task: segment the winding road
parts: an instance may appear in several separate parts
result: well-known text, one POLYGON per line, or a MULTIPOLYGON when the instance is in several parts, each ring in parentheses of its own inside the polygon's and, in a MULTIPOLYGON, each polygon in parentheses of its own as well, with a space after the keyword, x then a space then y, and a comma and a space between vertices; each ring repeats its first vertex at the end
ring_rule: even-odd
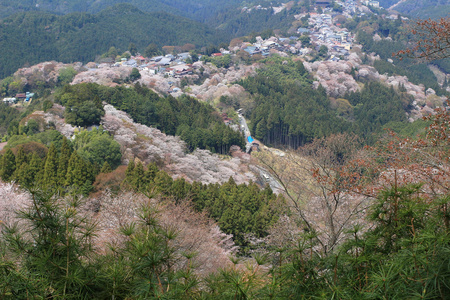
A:
MULTIPOLYGON (((273 175, 262 167, 258 166, 256 166, 257 171, 258 170, 262 185, 265 185, 267 182, 271 188, 273 192, 277 194, 283 191, 282 185, 272 176, 273 175)), ((252 143, 248 142, 248 137, 252 135, 251 134, 246 121, 244 117, 241 113, 238 113, 240 130, 244 133, 246 142, 246 153, 249 153, 251 146, 252 148, 252 143)))

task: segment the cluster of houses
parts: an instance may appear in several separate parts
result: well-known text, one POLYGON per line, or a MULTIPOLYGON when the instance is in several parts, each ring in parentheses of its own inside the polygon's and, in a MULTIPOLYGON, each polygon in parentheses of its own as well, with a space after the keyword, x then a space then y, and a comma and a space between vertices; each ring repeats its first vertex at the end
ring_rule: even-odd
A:
POLYGON ((260 54, 263 56, 267 56, 270 54, 270 50, 274 49, 274 50, 282 52, 288 52, 293 54, 298 53, 299 49, 295 44, 295 40, 296 42, 299 37, 293 36, 289 38, 278 38, 272 37, 266 40, 259 39, 254 43, 249 45, 245 45, 243 50, 251 55, 260 54))
POLYGON ((340 57, 349 55, 349 50, 352 48, 353 38, 352 34, 346 29, 335 26, 332 21, 332 16, 328 14, 324 14, 310 13, 309 24, 312 27, 310 36, 312 41, 318 46, 325 45, 329 49, 329 54, 333 56, 332 60, 333 59, 338 59, 340 57))
POLYGON ((192 65, 186 63, 187 59, 190 58, 190 54, 187 52, 175 55, 169 54, 162 56, 157 56, 149 58, 145 58, 141 55, 134 57, 129 58, 131 59, 122 58, 120 62, 117 62, 112 65, 114 67, 128 67, 137 68, 140 70, 144 70, 154 74, 160 74, 165 76, 174 77, 180 77, 193 74, 192 65))
POLYGON ((29 103, 31 102, 33 97, 34 97, 34 93, 28 92, 24 93, 19 93, 14 96, 16 97, 4 98, 3 99, 3 103, 10 105, 17 103, 18 101, 22 101, 25 103, 29 103))
MULTIPOLYGON (((321 45, 327 46, 329 55, 331 60, 339 60, 348 56, 352 47, 353 37, 349 31, 343 28, 333 25, 332 16, 328 14, 309 13, 309 28, 300 27, 297 31, 298 35, 308 35, 310 38, 312 43, 318 50, 321 45)), ((306 55, 310 53, 312 49, 306 48, 299 43, 297 36, 292 36, 288 38, 278 38, 272 37, 266 40, 258 39, 254 44, 245 44, 243 50, 251 55, 260 54, 264 56, 269 55, 271 50, 293 54, 306 55)), ((306 16, 306 14, 298 16, 301 17, 306 16)))
POLYGON ((363 4, 367 6, 371 6, 376 8, 380 8, 380 6, 379 1, 363 0, 365 1, 362 1, 363 4))

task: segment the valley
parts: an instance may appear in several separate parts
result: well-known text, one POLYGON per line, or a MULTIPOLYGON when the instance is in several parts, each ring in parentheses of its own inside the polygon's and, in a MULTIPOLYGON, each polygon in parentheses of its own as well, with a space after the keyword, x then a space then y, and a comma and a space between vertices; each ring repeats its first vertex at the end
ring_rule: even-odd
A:
POLYGON ((119 1, 19 1, 14 4, 0 0, 0 46, 3 51, 0 67, 0 299, 26 299, 43 295, 50 299, 411 299, 415 298, 444 299, 448 298, 450 222, 449 211, 450 54, 448 50, 448 17, 423 23, 402 12, 406 7, 432 12, 431 0, 412 7, 410 1, 215 1, 141 0, 119 1))

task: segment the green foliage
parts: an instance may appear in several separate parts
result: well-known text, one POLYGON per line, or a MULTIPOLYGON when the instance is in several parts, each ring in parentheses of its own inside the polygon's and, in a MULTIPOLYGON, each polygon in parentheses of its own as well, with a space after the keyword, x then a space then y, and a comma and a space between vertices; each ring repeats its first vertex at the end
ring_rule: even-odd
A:
POLYGON ((325 92, 322 88, 315 90, 311 87, 311 80, 302 63, 283 58, 277 57, 266 60, 266 67, 260 70, 257 76, 245 79, 240 84, 252 94, 256 105, 255 109, 249 113, 250 119, 250 131, 254 133, 256 138, 267 144, 275 145, 288 145, 294 148, 311 141, 316 137, 322 137, 333 133, 347 131, 352 125, 337 117, 331 109, 330 104, 325 92))
MULTIPOLYGON (((79 299, 139 298, 186 299, 419 299, 447 299, 450 294, 450 217, 448 211, 450 197, 446 194, 423 198, 422 184, 399 185, 395 183, 378 193, 368 208, 368 227, 363 230, 359 225, 346 232, 347 238, 340 246, 325 254, 316 251, 317 235, 312 231, 305 231, 279 247, 264 246, 256 249, 252 258, 245 257, 247 263, 231 257, 232 267, 220 269, 215 273, 200 277, 192 260, 196 254, 181 248, 177 242, 178 231, 170 225, 163 226, 158 218, 159 212, 156 206, 146 205, 139 209, 137 221, 124 221, 118 233, 121 245, 113 245, 105 252, 97 251, 93 243, 95 232, 94 223, 84 215, 84 207, 78 198, 59 199, 38 189, 31 190, 32 205, 15 215, 22 221, 14 224, 1 223, 0 244, 0 291, 3 298, 22 299, 44 295, 48 298, 79 299)), ((231 179, 223 185, 188 184, 182 179, 173 180, 164 172, 151 165, 146 169, 139 163, 130 162, 126 172, 126 183, 131 188, 154 196, 159 192, 165 202, 169 199, 178 203, 191 199, 198 210, 205 210, 216 220, 225 232, 233 233, 243 253, 247 254, 245 240, 240 239, 246 232, 258 237, 265 237, 267 228, 278 218, 281 198, 273 195, 270 189, 260 190, 254 184, 238 185, 231 179)), ((19 149, 14 161, 26 165, 26 159, 23 150, 19 149)), ((74 151, 73 160, 79 159, 74 151)))
POLYGON ((132 56, 135 56, 137 54, 138 50, 135 44, 134 43, 130 43, 128 47, 128 50, 132 56))
POLYGON ((321 45, 319 49, 319 53, 318 51, 319 56, 324 58, 327 57, 328 53, 328 47, 324 45, 321 45))
POLYGON ((367 83, 361 92, 352 93, 344 97, 349 100, 350 104, 355 107, 354 112, 355 117, 358 128, 355 129, 356 133, 365 138, 367 142, 374 142, 375 140, 372 134, 379 133, 383 126, 390 122, 401 122, 406 123, 406 117, 405 110, 402 106, 400 95, 391 87, 390 88, 377 82, 370 83, 367 83))
POLYGON ((286 31, 290 28, 293 21, 295 21, 294 15, 301 13, 301 4, 295 4, 293 8, 289 10, 285 9, 275 15, 271 9, 263 10, 265 9, 254 9, 249 12, 246 11, 242 12, 237 12, 236 8, 232 8, 228 10, 225 10, 217 14, 211 21, 213 25, 227 32, 236 37, 257 33, 270 32, 275 29, 278 29, 286 31))
POLYGON ((448 1, 444 0, 426 0, 420 1, 408 0, 403 2, 396 6, 396 10, 403 14, 411 16, 417 18, 425 19, 430 18, 435 19, 448 16, 450 12, 448 5, 448 1))
POLYGON ((44 167, 44 174, 43 181, 46 187, 55 188, 56 188, 58 180, 57 173, 58 175, 58 156, 56 148, 52 143, 47 154, 44 167))
POLYGON ((265 237, 268 233, 268 228, 275 223, 282 210, 279 206, 284 201, 282 197, 277 197, 268 186, 263 191, 254 183, 237 185, 231 177, 228 182, 221 185, 215 184, 206 185, 196 182, 189 184, 183 179, 173 180, 169 175, 151 163, 146 171, 141 163, 130 162, 127 168, 124 186, 134 190, 143 192, 144 194, 157 193, 165 197, 173 199, 177 204, 189 199, 198 211, 207 211, 212 218, 217 221, 221 229, 225 232, 232 235, 236 244, 242 247, 241 253, 248 251, 249 243, 246 238, 245 234, 251 234, 256 237, 265 237))
POLYGON ((18 121, 20 116, 20 112, 18 110, 3 103, 0 103, 0 135, 4 135, 5 134, 9 131, 13 131, 14 124, 18 128, 18 123, 13 123, 13 121, 19 122, 18 121))
POLYGON ((24 129, 24 133, 26 133, 28 135, 32 135, 39 132, 39 125, 35 119, 30 119, 27 123, 27 124, 24 129))
POLYGON ((296 148, 317 138, 327 136, 333 133, 342 132, 355 133, 364 138, 366 143, 373 143, 376 139, 376 135, 380 133, 384 125, 390 122, 406 123, 406 112, 410 107, 412 100, 405 92, 398 92, 379 83, 370 82, 365 85, 361 92, 347 94, 343 99, 337 99, 332 106, 323 88, 313 89, 311 85, 311 79, 308 73, 300 61, 294 62, 288 59, 276 57, 266 60, 265 67, 260 70, 257 76, 247 78, 239 83, 252 94, 255 104, 255 108, 247 114, 250 119, 250 129, 257 139, 262 140, 265 144, 278 145, 287 145, 296 148))
POLYGON ((73 151, 70 158, 67 169, 67 173, 65 178, 65 182, 64 186, 77 193, 88 195, 92 188, 92 184, 94 180, 94 171, 92 165, 86 161, 77 154, 77 151, 73 151))
POLYGON ((428 122, 427 122, 423 120, 419 119, 411 123, 407 122, 390 122, 384 125, 383 128, 386 129, 392 130, 394 132, 399 136, 405 138, 409 137, 424 136, 426 127, 429 126, 428 122))
MULTIPOLYGON (((373 41, 373 35, 365 32, 361 30, 357 32, 357 41, 363 45, 363 50, 367 53, 374 52, 380 55, 381 59, 374 62, 374 66, 380 74, 407 76, 410 81, 415 84, 424 84, 427 89, 432 88, 436 91, 438 95, 442 95, 446 92, 438 85, 436 77, 426 64, 419 64, 415 61, 407 58, 400 60, 393 56, 393 54, 405 48, 403 41, 406 35, 399 35, 399 39, 389 40, 385 39, 377 42, 373 41), (388 59, 393 59, 394 63, 392 64, 386 61, 388 59)), ((445 69, 446 65, 446 60, 435 62, 439 65, 440 63, 445 69)))
POLYGON ((152 43, 148 45, 145 50, 145 56, 148 57, 152 57, 157 55, 161 53, 161 51, 158 46, 154 43, 152 43))
POLYGON ((92 84, 81 84, 79 85, 67 85, 62 89, 61 94, 57 95, 56 100, 66 107, 65 114, 66 122, 73 125, 82 127, 99 124, 102 116, 104 115, 103 107, 100 99, 97 94, 98 85, 92 84))
POLYGON ((77 199, 72 199, 66 203, 61 203, 50 194, 39 191, 32 191, 31 196, 33 204, 30 208, 22 211, 17 216, 23 220, 20 228, 15 224, 7 226, 3 223, 2 234, 2 241, 5 241, 5 248, 8 252, 8 256, 3 258, 10 264, 9 258, 14 258, 21 262, 20 266, 6 265, 16 281, 12 282, 10 277, 3 272, 1 281, 3 286, 2 293, 10 298, 20 299, 40 295, 45 295, 49 298, 74 299, 81 299, 95 297, 95 291, 99 289, 100 285, 98 274, 98 270, 90 260, 93 254, 91 241, 93 237, 95 226, 79 213, 81 202, 77 199))
POLYGON ((96 13, 113 5, 120 3, 129 3, 147 12, 160 12, 162 11, 198 20, 205 20, 213 17, 215 13, 229 7, 235 8, 235 5, 240 4, 239 0, 220 1, 216 0, 125 0, 113 0, 105 1, 83 0, 73 0, 69 2, 62 0, 43 0, 39 2, 39 6, 35 6, 35 2, 27 0, 19 0, 12 2, 8 0, 2 0, 0 3, 0 18, 8 16, 17 12, 38 10, 39 11, 47 11, 59 14, 67 14, 75 12, 85 12, 96 13))
POLYGON ((39 298, 43 295, 49 299, 151 299, 155 298, 172 299, 186 299, 195 298, 199 292, 198 285, 199 281, 195 272, 195 266, 190 262, 195 254, 180 251, 173 243, 178 233, 173 228, 161 225, 158 219, 158 212, 153 206, 144 206, 138 211, 139 219, 135 222, 126 222, 116 234, 125 242, 119 248, 113 247, 105 253, 98 253, 93 242, 96 232, 96 223, 84 214, 83 203, 79 198, 73 197, 63 200, 40 190, 31 190, 32 206, 16 214, 21 221, 20 225, 3 223, 0 238, 0 292, 3 299, 15 299, 39 298))
MULTIPOLYGON (((121 87, 110 88, 92 84, 82 84, 65 87, 60 94, 56 96, 57 101, 65 105, 69 103, 83 103, 91 99, 97 99, 96 103, 106 102, 130 114, 134 121, 143 124, 156 127, 167 134, 180 136, 187 144, 190 150, 195 150, 196 148, 207 149, 217 153, 228 154, 229 147, 233 145, 244 146, 244 140, 241 134, 226 126, 220 117, 211 106, 200 102, 193 98, 185 96, 176 99, 170 96, 163 98, 147 88, 136 84, 134 89, 121 87)), ((112 165, 115 163, 108 162, 112 165)))
POLYGON ((121 158, 120 145, 105 131, 101 128, 95 129, 90 132, 84 131, 77 134, 74 141, 75 147, 81 157, 95 165, 99 168, 105 164, 106 161, 114 170, 121 162, 121 158))
POLYGON ((231 64, 231 55, 227 54, 227 55, 215 57, 204 56, 203 55, 202 60, 206 62, 210 62, 219 68, 229 68, 231 64))
POLYGON ((16 169, 15 156, 11 149, 8 149, 5 153, 1 158, 0 163, 0 175, 1 179, 5 181, 9 181, 12 177, 16 169))
POLYGON ((66 68, 60 69, 58 79, 58 83, 61 85, 65 85, 71 83, 77 72, 73 67, 68 67, 66 68))
POLYGON ((58 183, 62 187, 65 183, 65 179, 67 174, 68 166, 72 150, 69 144, 69 141, 65 138, 64 137, 63 142, 60 150, 57 173, 58 183))
POLYGON ((92 184, 101 166, 108 162, 115 167, 121 162, 120 146, 103 130, 96 130, 92 133, 80 134, 80 137, 75 139, 75 145, 68 140, 55 130, 51 130, 29 137, 24 135, 11 137, 8 142, 6 152, 0 159, 0 177, 5 181, 15 181, 25 188, 32 188, 36 186, 44 187, 50 191, 58 191, 63 194, 70 190, 74 192, 88 195, 93 188, 92 184), (85 157, 80 157, 72 148, 76 146, 85 157), (48 150, 42 143, 50 146, 48 150))
POLYGON ((132 83, 133 82, 141 78, 141 75, 138 69, 137 68, 133 68, 129 76, 129 79, 132 83))
MULTIPOLYGON (((136 47, 143 49, 151 42, 156 44, 160 47, 166 45, 183 45, 187 43, 194 43, 197 47, 212 43, 217 44, 226 39, 226 35, 198 22, 161 12, 145 13, 128 4, 119 4, 113 7, 108 8, 95 15, 78 12, 66 15, 55 15, 44 12, 30 12, 20 13, 5 19, 0 25, 0 47, 4 50, 0 59, 0 78, 10 75, 25 64, 33 64, 44 61, 56 60, 63 62, 81 61, 86 63, 95 60, 96 55, 107 52, 110 47, 126 50, 131 42, 136 43, 136 47), (23 32, 27 33, 25 38, 23 32)), ((20 92, 20 81, 10 86, 11 92, 20 92)))
POLYGON ((107 161, 105 161, 100 171, 100 173, 108 173, 112 172, 112 168, 111 167, 107 161))
POLYGON ((13 148, 23 144, 26 144, 32 142, 37 142, 46 146, 50 146, 53 142, 57 149, 60 149, 63 141, 63 135, 59 131, 55 130, 48 130, 43 132, 36 134, 32 136, 20 135, 13 135, 8 139, 7 148, 13 148))

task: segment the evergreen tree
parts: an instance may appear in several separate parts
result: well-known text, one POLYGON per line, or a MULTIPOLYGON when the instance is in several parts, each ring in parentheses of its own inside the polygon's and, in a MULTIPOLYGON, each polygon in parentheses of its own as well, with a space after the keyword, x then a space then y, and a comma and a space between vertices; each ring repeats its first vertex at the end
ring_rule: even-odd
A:
POLYGON ((0 170, 0 177, 5 181, 9 181, 12 179, 16 166, 15 156, 11 149, 7 149, 7 150, 1 159, 0 170))
MULTIPOLYGON (((95 230, 95 225, 79 213, 81 202, 77 199, 72 199, 67 203, 62 203, 50 194, 39 191, 31 191, 31 198, 34 204, 17 216, 27 221, 21 223, 21 230, 15 225, 5 225, 2 232, 8 251, 22 260, 16 284, 16 288, 2 290, 2 296, 13 299, 35 298, 39 295, 49 299, 89 299, 98 298, 97 291, 101 290, 98 274, 98 268, 94 266, 92 258, 94 254, 92 240, 95 230), (25 231, 29 234, 21 234, 25 231)), ((2 276, 1 281, 6 277, 2 276)))
POLYGON ((138 51, 137 52, 137 48, 135 44, 134 43, 130 43, 128 48, 128 52, 129 50, 132 56, 135 56, 138 51))
POLYGON ((26 163, 27 158, 26 156, 22 145, 21 144, 18 148, 18 150, 15 159, 15 170, 13 178, 18 182, 22 184, 23 176, 26 172, 26 168, 21 168, 22 165, 26 163), (20 169, 21 175, 17 174, 19 173, 19 169, 20 169), (21 179, 18 178, 21 177, 21 179))
POLYGON ((142 163, 139 161, 134 168, 133 172, 132 185, 133 189, 137 191, 141 190, 143 189, 145 184, 147 183, 148 184, 145 179, 145 172, 142 163))
POLYGON ((27 174, 26 175, 25 182, 30 186, 34 184, 38 184, 42 182, 43 168, 43 162, 41 158, 35 153, 33 153, 31 157, 29 165, 27 174))
POLYGON ((71 150, 69 146, 67 138, 64 137, 59 156, 58 167, 58 172, 57 170, 58 178, 58 183, 61 187, 65 184, 67 171, 68 170, 68 166, 71 154, 71 150))
POLYGON ((112 170, 108 162, 106 161, 105 161, 100 171, 100 173, 108 173, 112 172, 112 170))
POLYGON ((24 162, 17 168, 16 169, 14 176, 15 181, 19 183, 21 186, 25 187, 29 187, 31 183, 31 182, 29 179, 29 165, 25 162, 24 162))
POLYGON ((16 165, 16 169, 19 168, 22 164, 26 162, 26 155, 25 153, 22 145, 21 144, 18 148, 18 150, 15 159, 16 165))
POLYGON ((125 172, 125 177, 124 184, 130 188, 133 188, 134 173, 135 165, 134 159, 130 159, 129 164, 128 162, 127 168, 125 172))
POLYGON ((86 190, 86 181, 89 181, 92 185, 93 176, 88 165, 77 153, 77 151, 73 151, 69 161, 65 185, 71 187, 76 191, 80 191, 80 188, 84 186, 83 190, 86 190))
POLYGON ((258 139, 263 139, 265 137, 267 130, 267 124, 264 118, 260 121, 259 121, 256 127, 255 136, 258 139))
POLYGON ((58 179, 58 157, 57 150, 54 144, 52 143, 47 154, 44 168, 43 183, 45 186, 50 187, 56 188, 59 180, 58 179))

